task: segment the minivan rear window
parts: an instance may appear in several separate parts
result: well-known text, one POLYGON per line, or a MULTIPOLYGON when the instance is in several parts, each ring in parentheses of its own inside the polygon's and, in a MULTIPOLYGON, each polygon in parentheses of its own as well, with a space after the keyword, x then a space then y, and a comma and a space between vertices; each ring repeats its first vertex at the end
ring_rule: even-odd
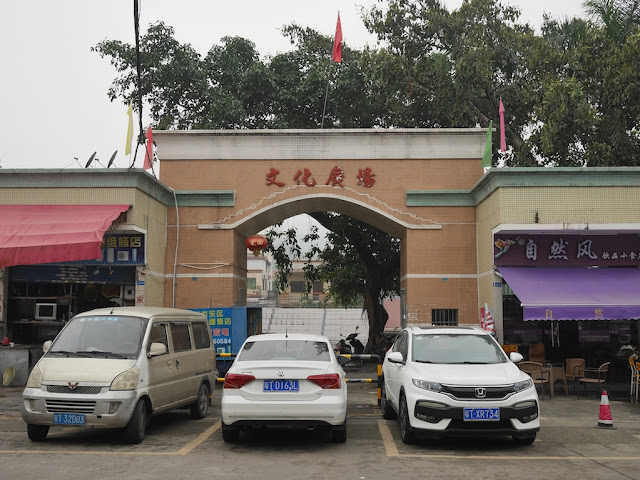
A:
POLYGON ((196 349, 203 349, 211 347, 211 341, 210 328, 206 323, 202 322, 192 322, 192 327, 194 338, 195 345, 196 349))
POLYGON ((189 332, 189 325, 186 323, 175 323, 171 322, 171 336, 172 336, 174 352, 177 352, 191 350, 191 340, 189 332))

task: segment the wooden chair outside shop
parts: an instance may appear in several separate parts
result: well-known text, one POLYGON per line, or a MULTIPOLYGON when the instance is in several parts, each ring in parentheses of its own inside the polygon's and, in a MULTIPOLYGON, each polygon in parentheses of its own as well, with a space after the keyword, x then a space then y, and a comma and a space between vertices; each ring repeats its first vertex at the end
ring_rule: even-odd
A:
POLYGON ((639 365, 637 361, 637 357, 634 355, 628 358, 631 373, 630 384, 630 395, 631 401, 638 402, 638 388, 640 384, 640 370, 638 369, 639 365))
POLYGON ((577 380, 579 377, 578 373, 585 368, 585 359, 581 358, 567 358, 565 361, 565 379, 574 382, 576 390, 577 392, 578 385, 577 380))
POLYGON ((552 398, 550 380, 550 373, 549 369, 545 368, 543 364, 538 362, 524 361, 518 364, 519 368, 526 373, 532 378, 534 385, 541 385, 541 390, 540 399, 542 400, 544 393, 544 388, 546 384, 550 400, 552 398))
POLYGON ((529 347, 529 361, 543 363, 546 361, 545 356, 545 349, 544 344, 531 344, 529 347))
POLYGON ((599 386, 600 390, 607 389, 607 374, 610 366, 610 362, 605 362, 597 368, 583 368, 579 373, 577 395, 579 400, 579 385, 583 383, 585 390, 585 397, 587 392, 587 385, 591 384, 599 386))

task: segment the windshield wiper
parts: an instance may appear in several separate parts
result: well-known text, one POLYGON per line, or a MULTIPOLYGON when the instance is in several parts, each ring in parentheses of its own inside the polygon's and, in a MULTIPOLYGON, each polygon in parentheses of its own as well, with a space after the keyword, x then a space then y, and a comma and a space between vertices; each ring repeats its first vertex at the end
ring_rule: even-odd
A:
POLYGON ((134 354, 125 354, 106 351, 103 351, 95 350, 93 351, 87 351, 79 352, 77 353, 87 354, 87 356, 111 356, 119 358, 127 358, 134 354))
POLYGON ((463 361, 459 362, 449 362, 449 364, 488 364, 487 362, 469 361, 463 361))
POLYGON ((50 351, 46 353, 51 354, 72 355, 76 355, 89 358, 91 357, 90 352, 71 351, 61 350, 56 350, 54 351, 50 351))
POLYGON ((415 360, 416 363, 425 363, 429 364, 434 363, 433 361, 425 360, 415 360))

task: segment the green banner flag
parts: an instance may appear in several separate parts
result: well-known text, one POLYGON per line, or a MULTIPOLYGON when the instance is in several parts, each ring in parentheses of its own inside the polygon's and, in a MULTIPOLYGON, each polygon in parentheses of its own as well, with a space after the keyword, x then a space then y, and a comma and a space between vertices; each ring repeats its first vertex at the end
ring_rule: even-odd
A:
POLYGON ((481 165, 483 167, 492 167, 492 121, 490 121, 486 137, 486 143, 481 165))

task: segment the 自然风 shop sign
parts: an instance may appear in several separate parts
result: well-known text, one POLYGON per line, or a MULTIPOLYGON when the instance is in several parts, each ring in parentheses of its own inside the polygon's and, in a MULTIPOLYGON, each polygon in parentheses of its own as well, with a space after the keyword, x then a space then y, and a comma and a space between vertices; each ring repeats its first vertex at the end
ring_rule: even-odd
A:
POLYGON ((568 235, 560 233, 539 234, 515 233, 501 234, 494 234, 494 265, 499 266, 533 266, 537 267, 586 266, 640 266, 640 237, 636 235, 625 234, 615 235, 568 235))

